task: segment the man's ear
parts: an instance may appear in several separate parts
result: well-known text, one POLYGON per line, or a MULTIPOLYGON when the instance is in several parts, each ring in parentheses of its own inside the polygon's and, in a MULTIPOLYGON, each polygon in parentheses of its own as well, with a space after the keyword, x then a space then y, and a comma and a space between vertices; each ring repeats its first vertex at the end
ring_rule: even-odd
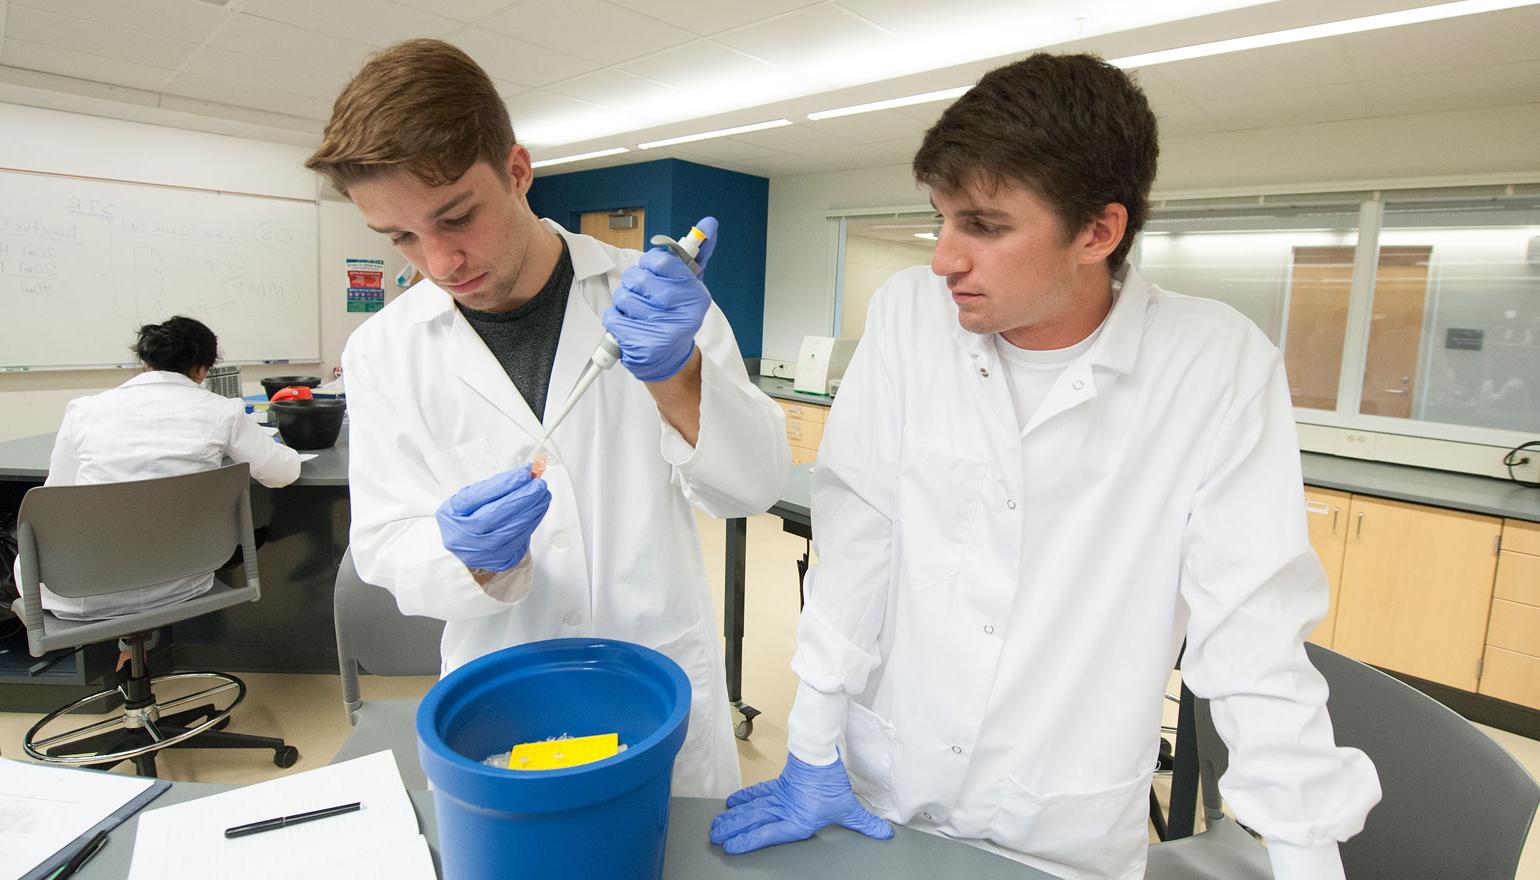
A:
POLYGON ((511 185, 516 192, 522 195, 527 193, 533 180, 532 160, 527 148, 520 144, 515 143, 511 148, 504 169, 511 185))
POLYGON ((1079 261, 1088 265, 1103 261, 1113 252, 1122 241, 1127 231, 1128 212, 1126 207, 1120 203, 1113 202, 1105 205, 1101 212, 1092 219, 1081 233, 1079 261))

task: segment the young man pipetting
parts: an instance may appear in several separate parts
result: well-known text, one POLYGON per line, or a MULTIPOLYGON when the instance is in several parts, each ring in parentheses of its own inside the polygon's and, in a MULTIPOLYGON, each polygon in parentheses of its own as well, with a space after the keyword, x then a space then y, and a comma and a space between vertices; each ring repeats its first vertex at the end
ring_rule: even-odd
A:
MULTIPOLYGON (((411 40, 374 55, 338 97, 322 144, 306 165, 327 176, 426 278, 355 330, 343 354, 350 418, 351 547, 361 578, 392 590, 402 611, 448 620, 442 648, 445 673, 490 651, 540 639, 587 636, 618 638, 658 649, 682 666, 694 690, 687 737, 674 766, 675 795, 722 796, 740 784, 721 654, 691 505, 719 518, 760 513, 775 501, 790 462, 780 409, 751 385, 730 327, 702 281, 672 253, 623 251, 535 217, 526 198, 533 176, 528 150, 517 142, 504 104, 487 75, 465 53, 439 40, 411 40), (547 420, 559 408, 606 331, 618 341, 622 366, 602 373, 551 438, 543 477, 527 465, 547 420)), ((716 221, 698 224, 709 237, 696 259, 705 268, 716 245, 716 221)))
POLYGON ((928 131, 912 165, 942 222, 932 264, 898 273, 873 297, 862 343, 828 419, 812 481, 817 563, 809 572, 793 667, 801 681, 789 722, 789 757, 781 776, 733 795, 710 835, 731 854, 806 838, 831 823, 887 838, 893 821, 967 841, 1071 880, 1143 876, 1147 802, 1167 677, 1185 640, 1184 682, 1210 704, 1231 760, 1219 787, 1241 820, 1263 835, 1278 880, 1329 880, 1343 875, 1336 844, 1358 832, 1380 793, 1375 769, 1361 752, 1334 746, 1324 682, 1307 660, 1301 642, 1327 610, 1327 581, 1307 539, 1297 442, 1281 355, 1254 325, 1224 304, 1168 292, 1142 280, 1126 259, 1147 212, 1158 152, 1155 120, 1142 93, 1124 72, 1094 57, 1037 55, 989 73, 928 131))

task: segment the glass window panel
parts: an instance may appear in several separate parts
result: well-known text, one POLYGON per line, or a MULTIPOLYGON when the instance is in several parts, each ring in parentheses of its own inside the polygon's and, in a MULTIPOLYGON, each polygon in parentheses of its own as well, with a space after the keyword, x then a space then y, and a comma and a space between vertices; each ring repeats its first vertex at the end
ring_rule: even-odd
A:
POLYGON ((1142 277, 1174 292, 1221 300, 1249 317, 1284 353, 1294 406, 1332 411, 1336 406, 1360 209, 1355 202, 1253 205, 1246 207, 1195 208, 1186 204, 1157 209, 1141 234, 1137 258, 1142 277))
POLYGON ((860 337, 864 329, 869 302, 876 290, 898 271, 918 265, 929 265, 934 251, 937 221, 933 212, 847 218, 839 334, 848 338, 860 337))
POLYGON ((1531 433, 1540 431, 1540 195, 1463 200, 1387 199, 1380 242, 1381 254, 1365 368, 1361 413, 1531 433))

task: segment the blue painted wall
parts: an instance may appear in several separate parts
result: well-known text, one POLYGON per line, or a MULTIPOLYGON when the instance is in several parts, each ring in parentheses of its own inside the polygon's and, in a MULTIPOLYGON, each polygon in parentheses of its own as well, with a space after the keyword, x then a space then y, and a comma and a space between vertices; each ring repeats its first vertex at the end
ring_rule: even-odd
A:
POLYGON ((768 212, 768 179, 673 159, 645 163, 537 177, 530 189, 529 200, 535 215, 552 219, 571 230, 578 230, 582 213, 621 208, 644 208, 646 239, 661 233, 679 238, 702 216, 716 216, 720 222, 719 241, 705 276, 715 301, 729 320, 744 357, 760 357, 762 347, 768 212))

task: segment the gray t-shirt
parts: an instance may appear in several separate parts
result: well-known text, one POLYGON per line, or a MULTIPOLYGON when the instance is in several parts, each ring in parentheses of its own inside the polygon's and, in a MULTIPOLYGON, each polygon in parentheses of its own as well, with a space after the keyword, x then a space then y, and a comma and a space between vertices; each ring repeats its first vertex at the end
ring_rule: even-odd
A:
POLYGON ((502 313, 478 311, 456 304, 460 311, 494 355, 539 420, 543 421, 544 408, 574 271, 566 243, 563 238, 561 256, 545 285, 530 301, 509 312, 502 313))

